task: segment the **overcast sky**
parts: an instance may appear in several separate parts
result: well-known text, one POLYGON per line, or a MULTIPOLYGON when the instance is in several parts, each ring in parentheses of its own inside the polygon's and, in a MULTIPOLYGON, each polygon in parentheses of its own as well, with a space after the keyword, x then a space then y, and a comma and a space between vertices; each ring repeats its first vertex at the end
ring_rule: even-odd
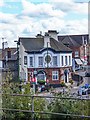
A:
POLYGON ((7 46, 11 47, 15 46, 14 40, 15 41, 16 39, 17 41, 19 36, 27 36, 29 37, 34 36, 41 31, 42 31, 42 35, 43 34, 49 30, 56 30, 58 31, 60 35, 64 34, 84 34, 88 33, 88 0, 0 0, 0 46, 1 48, 1 44, 2 38, 5 38, 4 41, 7 41, 9 45, 7 46))

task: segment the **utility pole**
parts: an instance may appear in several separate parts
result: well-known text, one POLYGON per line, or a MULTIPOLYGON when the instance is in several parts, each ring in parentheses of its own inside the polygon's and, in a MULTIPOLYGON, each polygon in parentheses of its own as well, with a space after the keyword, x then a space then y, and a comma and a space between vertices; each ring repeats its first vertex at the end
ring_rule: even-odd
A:
POLYGON ((49 74, 48 76, 49 72, 49 68, 48 64, 49 62, 48 49, 48 43, 50 42, 47 42, 47 56, 46 54, 47 58, 46 57, 47 65, 47 74, 46 83, 47 85, 47 80, 49 80, 49 74))
POLYGON ((34 53, 34 76, 33 80, 34 78, 33 87, 33 94, 35 94, 36 88, 36 82, 37 84, 36 78, 37 72, 35 66, 35 51, 34 53))
POLYGON ((47 70, 48 68, 48 41, 47 43, 47 70))

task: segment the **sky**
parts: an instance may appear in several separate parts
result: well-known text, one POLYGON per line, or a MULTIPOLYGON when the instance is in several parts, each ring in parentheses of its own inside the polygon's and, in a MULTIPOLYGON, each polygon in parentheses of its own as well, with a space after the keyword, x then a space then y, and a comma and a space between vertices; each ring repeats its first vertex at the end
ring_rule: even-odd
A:
POLYGON ((1 44, 4 40, 5 43, 7 40, 8 44, 8 47, 12 47, 16 46, 16 43, 14 41, 18 40, 19 37, 32 37, 37 35, 41 31, 44 36, 44 32, 46 32, 49 30, 57 30, 59 33, 59 35, 79 34, 87 34, 88 32, 88 0, 0 0, 0 47, 0 49, 2 45, 1 44), (2 39, 3 38, 5 39, 2 39))

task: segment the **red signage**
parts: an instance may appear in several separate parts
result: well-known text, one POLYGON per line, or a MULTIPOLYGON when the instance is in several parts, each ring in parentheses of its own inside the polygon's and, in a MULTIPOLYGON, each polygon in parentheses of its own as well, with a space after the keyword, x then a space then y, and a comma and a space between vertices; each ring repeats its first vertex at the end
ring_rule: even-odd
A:
POLYGON ((49 83, 49 80, 47 78, 46 82, 49 83))
POLYGON ((33 82, 36 82, 36 79, 34 78, 33 77, 31 81, 33 82))

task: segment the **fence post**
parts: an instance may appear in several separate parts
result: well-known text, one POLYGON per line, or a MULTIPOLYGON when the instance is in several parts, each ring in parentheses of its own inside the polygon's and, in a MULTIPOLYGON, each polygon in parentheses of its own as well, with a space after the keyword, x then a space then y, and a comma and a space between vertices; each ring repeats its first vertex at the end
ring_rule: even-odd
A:
POLYGON ((32 96, 32 120, 34 120, 34 96, 32 96))

